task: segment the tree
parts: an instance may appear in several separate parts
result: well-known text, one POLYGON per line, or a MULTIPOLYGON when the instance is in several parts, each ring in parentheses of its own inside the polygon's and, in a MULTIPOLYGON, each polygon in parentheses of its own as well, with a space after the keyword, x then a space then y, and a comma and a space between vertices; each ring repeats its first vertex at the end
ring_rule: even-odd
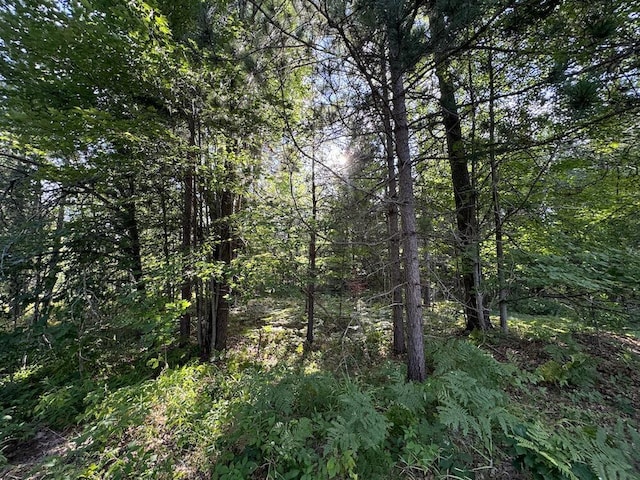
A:
MULTIPOLYGON (((149 58, 142 55, 144 35, 138 44, 123 33, 147 27, 129 11, 115 8, 101 12, 105 18, 101 21, 88 5, 73 5, 67 9, 56 2, 19 2, 14 9, 3 11, 0 23, 3 41, 1 52, 4 60, 2 70, 2 156, 35 167, 32 181, 46 191, 47 202, 60 207, 50 210, 44 224, 56 225, 55 232, 66 231, 66 246, 71 247, 64 257, 68 285, 86 283, 93 259, 88 253, 93 249, 109 256, 130 276, 136 289, 142 293, 144 288, 137 201, 143 184, 134 180, 140 177, 142 163, 149 158, 143 154, 148 137, 159 130, 159 122, 154 110, 140 100, 145 89, 154 90, 141 78, 149 58), (88 54, 97 45, 103 46, 99 55, 88 54), (91 222, 81 226, 77 221, 81 217, 91 222), (93 210, 90 221, 85 215, 89 208, 93 210), (120 82, 113 85, 112 78, 119 78, 120 82), (31 32, 29 36, 21 35, 25 31, 31 32)), ((42 281, 36 280, 37 289, 44 288, 45 306, 50 305, 63 250, 62 235, 53 235, 45 249, 50 269, 42 281)), ((39 301, 33 305, 39 312, 39 301)), ((122 279, 113 277, 115 284, 122 279)))
POLYGON ((413 188, 412 163, 409 144, 409 130, 406 106, 404 75, 407 65, 402 50, 411 38, 412 19, 415 15, 415 5, 409 5, 407 9, 401 8, 387 19, 389 50, 389 67, 393 110, 391 114, 394 122, 394 140, 398 162, 398 182, 403 244, 404 269, 406 286, 405 307, 407 311, 407 352, 408 378, 413 381, 422 381, 426 378, 422 317, 422 301, 417 233, 417 226, 413 188))
POLYGON ((372 5, 356 2, 352 4, 312 2, 313 7, 321 14, 342 45, 349 59, 354 63, 357 73, 369 88, 379 106, 382 100, 379 89, 376 85, 381 83, 390 91, 391 105, 382 105, 381 109, 387 109, 393 122, 394 147, 398 162, 399 207, 401 219, 405 283, 405 307, 407 315, 407 350, 408 380, 423 381, 426 376, 426 367, 424 359, 422 305, 415 205, 413 190, 413 169, 409 143, 409 130, 407 118, 404 78, 405 72, 413 66, 405 51, 414 39, 411 34, 418 5, 411 2, 385 3, 372 5), (381 78, 378 61, 369 62, 378 54, 387 59, 390 79, 381 78))
MULTIPOLYGON (((244 25, 240 19, 256 17, 240 3, 229 13, 226 2, 191 2, 181 11, 170 5, 129 2, 109 4, 85 2, 68 6, 55 2, 19 2, 14 9, 3 11, 0 23, 2 34, 2 126, 3 156, 32 166, 40 185, 54 186, 48 192, 61 207, 43 221, 50 225, 64 224, 54 230, 67 233, 59 235, 40 262, 27 269, 38 287, 50 291, 50 282, 65 278, 65 289, 92 289, 106 303, 133 288, 141 298, 158 290, 144 278, 164 275, 164 292, 171 297, 179 289, 184 304, 193 303, 181 316, 180 333, 184 344, 189 337, 192 319, 196 319, 202 358, 208 357, 212 348, 225 349, 233 263, 239 244, 234 222, 259 160, 262 144, 279 126, 273 119, 274 94, 279 86, 265 56, 256 65, 249 41, 261 42, 256 36, 242 38, 244 25), (159 270, 154 262, 161 250, 164 266, 159 270), (57 265, 64 265, 64 277, 56 275, 57 265), (104 288, 106 271, 112 288, 104 288), (65 252, 63 264, 59 254, 65 252)), ((19 284, 15 275, 14 286, 25 290, 30 282, 19 284)))
POLYGON ((460 267, 464 292, 464 304, 467 318, 466 329, 470 331, 476 329, 486 330, 489 325, 484 313, 483 299, 481 289, 481 272, 479 238, 479 230, 476 217, 477 212, 476 193, 469 172, 469 160, 464 146, 461 122, 455 95, 454 79, 452 78, 448 49, 452 46, 451 26, 447 27, 447 22, 451 24, 457 22, 455 18, 446 18, 445 14, 436 7, 431 17, 435 70, 439 85, 443 124, 444 126, 456 209, 457 241, 461 263, 460 267))
MULTIPOLYGON (((387 195, 388 209, 387 214, 388 238, 388 246, 390 277, 390 286, 392 293, 393 339, 393 351, 397 354, 406 354, 405 331, 402 305, 403 301, 402 290, 403 278, 401 268, 399 218, 397 183, 397 175, 394 146, 393 128, 388 108, 390 104, 388 88, 383 88, 382 93, 385 108, 382 113, 384 140, 384 149, 386 158, 388 183, 387 188, 387 195)), ((385 58, 382 72, 383 78, 387 78, 385 58)))
MULTIPOLYGON (((573 256, 578 251, 609 251, 598 239, 593 243, 577 240, 593 227, 585 220, 604 206, 591 205, 588 214, 577 205, 591 203, 585 196, 578 200, 577 192, 590 190, 582 180, 588 177, 599 190, 605 203, 617 203, 616 196, 607 194, 608 165, 617 156, 616 148, 601 153, 600 161, 594 156, 596 140, 604 131, 610 133, 609 142, 629 135, 624 119, 629 112, 638 111, 637 92, 632 86, 634 79, 630 45, 638 38, 637 22, 630 18, 628 4, 614 2, 605 12, 601 5, 549 2, 545 5, 524 7, 504 16, 499 23, 498 34, 484 44, 493 65, 489 65, 491 94, 489 100, 489 126, 495 128, 494 140, 487 147, 501 173, 500 196, 504 214, 499 225, 508 227, 512 253, 505 258, 517 265, 518 290, 514 297, 516 308, 557 308, 540 296, 562 297, 570 305, 592 303, 585 299, 604 286, 589 285, 586 262, 573 256), (505 63, 523 73, 516 82, 514 76, 505 76, 505 63), (545 50, 535 50, 541 37, 552 39, 545 50), (516 18, 536 19, 516 28, 516 18), (571 183, 577 188, 569 195, 562 195, 571 183), (552 241, 547 235, 551 232, 559 233, 552 241), (578 19, 590 18, 589 27, 578 19), (525 74, 533 66, 537 73, 525 74), (576 251, 575 241, 582 245, 576 251), (537 253, 530 257, 524 252, 537 253), (504 48, 507 40, 511 48, 504 48)), ((602 279, 607 278, 594 257, 592 264, 602 279)))
MULTIPOLYGON (((196 314, 202 358, 209 358, 212 348, 223 351, 227 343, 227 329, 232 292, 233 265, 241 244, 238 227, 235 221, 243 207, 248 190, 260 170, 259 165, 266 143, 281 134, 283 126, 277 115, 289 116, 294 94, 301 92, 296 86, 301 77, 292 73, 286 61, 292 59, 283 54, 283 37, 277 32, 269 32, 269 24, 260 8, 246 3, 208 2, 199 5, 198 23, 185 26, 178 23, 176 30, 184 32, 181 47, 188 64, 182 79, 186 88, 174 93, 174 107, 187 127, 187 161, 184 172, 182 236, 184 256, 191 249, 190 262, 184 265, 183 300, 191 300, 195 294, 195 304, 181 320, 184 332, 192 319, 186 315, 196 314), (264 24, 266 32, 253 29, 254 22, 264 24)), ((178 15, 177 22, 184 18, 178 15)))

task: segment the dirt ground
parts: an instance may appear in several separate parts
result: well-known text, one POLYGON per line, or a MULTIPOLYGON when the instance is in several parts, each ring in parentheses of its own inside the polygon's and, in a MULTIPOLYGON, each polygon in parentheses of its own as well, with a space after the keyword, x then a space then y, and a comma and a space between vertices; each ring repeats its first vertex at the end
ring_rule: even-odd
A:
MULTIPOLYGON (((640 340, 629 336, 605 332, 597 333, 575 333, 571 336, 577 343, 579 350, 593 359, 597 372, 595 388, 605 401, 599 404, 584 405, 585 408, 594 408, 606 415, 630 418, 636 426, 640 428, 640 340)), ((544 347, 550 343, 539 339, 524 338, 513 335, 509 335, 484 346, 496 359, 502 362, 512 361, 517 363, 519 367, 530 372, 551 359, 544 347)), ((549 393, 558 399, 562 398, 562 391, 551 388, 549 393)))
POLYGON ((74 448, 74 444, 69 440, 75 435, 69 434, 62 434, 47 428, 43 428, 36 434, 34 438, 26 442, 16 445, 12 448, 4 452, 10 464, 0 471, 0 480, 36 480, 38 477, 32 474, 32 469, 46 458, 55 455, 61 455, 74 448))

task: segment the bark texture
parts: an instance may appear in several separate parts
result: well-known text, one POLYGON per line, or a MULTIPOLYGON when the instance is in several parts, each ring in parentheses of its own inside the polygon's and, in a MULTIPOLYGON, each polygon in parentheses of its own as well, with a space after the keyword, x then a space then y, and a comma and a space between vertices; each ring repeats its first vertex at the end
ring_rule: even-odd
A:
POLYGON ((392 89, 392 115, 394 126, 395 149, 398 161, 398 183, 402 233, 403 255, 405 278, 405 304, 407 319, 407 352, 408 380, 420 382, 426 380, 426 369, 424 353, 422 302, 418 249, 417 226, 409 137, 403 69, 400 53, 401 33, 399 28, 391 33, 389 42, 390 52, 390 69, 392 89))
POLYGON ((317 210, 316 182, 315 177, 315 158, 312 158, 311 184, 312 204, 312 223, 310 231, 309 247, 308 252, 308 281, 306 289, 307 297, 307 325, 306 340, 307 346, 311 346, 314 340, 314 325, 315 303, 316 273, 317 237, 316 232, 317 210))
MULTIPOLYGON (((188 302, 192 302, 192 282, 190 264, 191 258, 193 234, 194 232, 193 208, 195 193, 194 182, 195 184, 195 162, 193 154, 190 150, 187 155, 187 165, 185 169, 183 182, 182 229, 182 255, 183 259, 182 274, 181 299, 188 302)), ((189 307, 183 314, 180 319, 180 343, 184 346, 188 341, 191 332, 191 312, 189 307)), ((189 121, 189 148, 195 147, 195 122, 189 121)))
POLYGON ((469 160, 464 147, 461 123, 456 100, 454 79, 451 72, 448 48, 448 33, 444 15, 436 8, 432 13, 431 21, 432 31, 436 46, 434 58, 439 86, 443 125, 445 129, 448 156, 456 210, 457 235, 456 242, 458 251, 463 298, 466 320, 466 330, 485 329, 490 325, 485 317, 482 294, 480 289, 481 279, 481 269, 479 249, 476 196, 469 172, 469 160))
POLYGON ((403 313, 402 277, 400 253, 400 245, 401 237, 399 228, 398 201, 396 171, 392 129, 390 119, 385 126, 387 132, 386 147, 387 152, 388 184, 388 202, 387 217, 389 262, 390 280, 392 296, 393 342, 393 350, 395 354, 402 354, 406 353, 405 331, 403 313))
MULTIPOLYGON (((392 121, 390 113, 391 108, 388 89, 384 87, 383 92, 384 107, 382 115, 385 134, 385 149, 387 164, 387 174, 388 178, 387 193, 388 206, 387 211, 388 251, 389 275, 392 303, 393 337, 393 352, 398 355, 406 353, 405 326, 404 328, 402 287, 403 282, 401 266, 400 249, 401 238, 399 224, 397 180, 397 172, 395 163, 394 144, 394 134, 392 121)), ((387 78, 386 58, 383 62, 383 76, 387 78)))
POLYGON ((499 296, 499 305, 500 327, 504 333, 508 333, 507 292, 504 267, 503 230, 499 193, 499 172, 495 152, 495 110, 494 105, 495 91, 494 72, 491 53, 490 51, 488 68, 489 72, 490 99, 489 101, 489 128, 490 132, 489 143, 493 210, 494 216, 495 235, 496 249, 496 264, 498 280, 499 296))

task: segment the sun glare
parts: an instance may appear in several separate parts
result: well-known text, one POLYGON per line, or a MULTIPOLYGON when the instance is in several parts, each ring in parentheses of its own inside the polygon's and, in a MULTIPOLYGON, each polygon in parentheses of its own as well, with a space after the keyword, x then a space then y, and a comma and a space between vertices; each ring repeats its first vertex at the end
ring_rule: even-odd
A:
POLYGON ((341 170, 346 167, 349 160, 348 155, 338 144, 332 143, 327 149, 325 157, 325 161, 327 166, 333 169, 341 170))

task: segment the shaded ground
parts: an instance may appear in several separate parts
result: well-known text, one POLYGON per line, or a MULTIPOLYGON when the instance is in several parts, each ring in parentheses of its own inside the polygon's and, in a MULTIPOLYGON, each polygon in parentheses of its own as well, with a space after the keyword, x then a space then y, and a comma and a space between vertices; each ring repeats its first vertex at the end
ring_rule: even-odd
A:
POLYGON ((5 480, 24 480, 30 478, 38 478, 29 475, 33 468, 48 457, 62 455, 69 450, 73 449, 74 445, 71 439, 74 435, 64 435, 47 428, 41 428, 32 440, 18 444, 4 452, 10 465, 0 470, 0 479, 5 480))
MULTIPOLYGON (((568 356, 577 351, 589 357, 589 364, 594 366, 594 388, 582 388, 572 384, 561 386, 542 383, 532 389, 528 402, 539 403, 554 417, 554 409, 559 417, 567 413, 565 407, 591 416, 590 421, 611 425, 618 418, 626 419, 640 429, 640 340, 630 335, 604 331, 582 330, 575 320, 557 317, 537 317, 515 314, 511 321, 512 331, 506 336, 495 330, 485 338, 471 339, 499 361, 514 363, 521 369, 533 374, 536 369, 553 358, 550 349, 566 351, 568 356)), ((316 325, 318 365, 328 370, 357 369, 385 357, 390 357, 390 342, 392 326, 384 309, 369 308, 362 301, 355 306, 346 301, 337 312, 319 311, 316 325)), ((242 349, 249 358, 270 364, 289 360, 302 350, 306 320, 295 303, 268 305, 257 302, 237 311, 233 339, 234 349, 242 349)), ((426 312, 425 333, 427 337, 445 338, 459 335, 463 328, 462 316, 446 309, 426 312)))
POLYGON ((599 391, 608 404, 632 417, 635 421, 636 425, 640 425, 640 371, 637 367, 640 363, 640 340, 632 337, 606 332, 596 334, 575 334, 574 336, 583 348, 584 352, 597 359, 598 380, 597 387, 599 391))
MULTIPOLYGON (((597 372, 594 391, 591 392, 592 402, 586 394, 581 397, 576 394, 577 389, 569 385, 565 388, 551 387, 549 394, 566 401, 577 407, 576 400, 583 400, 597 414, 626 417, 633 420, 636 425, 640 424, 640 355, 640 340, 628 336, 606 332, 597 333, 573 333, 570 338, 576 341, 577 349, 592 359, 597 372)), ((514 334, 497 338, 483 346, 500 362, 514 362, 522 369, 532 372, 546 362, 550 361, 552 357, 545 349, 549 344, 563 346, 562 338, 552 342, 534 338, 524 338, 514 334)))

